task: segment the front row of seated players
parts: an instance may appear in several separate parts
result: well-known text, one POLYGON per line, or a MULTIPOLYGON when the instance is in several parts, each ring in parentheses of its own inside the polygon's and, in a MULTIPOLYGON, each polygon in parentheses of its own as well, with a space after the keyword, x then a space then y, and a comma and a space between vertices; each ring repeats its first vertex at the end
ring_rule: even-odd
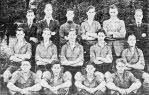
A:
MULTIPOLYGON (((134 76, 130 71, 127 71, 125 61, 121 58, 116 60, 116 71, 113 73, 105 77, 103 76, 105 75, 98 71, 97 71, 93 64, 90 64, 90 63, 86 65, 85 70, 84 68, 80 71, 75 74, 75 79, 74 83, 77 88, 77 95, 104 95, 107 87, 108 91, 110 95, 136 95, 135 92, 136 94, 138 90, 141 86, 141 82, 136 78, 134 76)), ((39 91, 41 90, 41 87, 43 87, 44 95, 66 95, 71 92, 69 92, 69 88, 72 84, 71 80, 72 76, 70 72, 68 71, 62 71, 64 70, 63 66, 61 66, 59 62, 53 64, 49 70, 50 71, 46 71, 43 76, 42 79, 40 79, 31 71, 30 70, 31 66, 29 61, 22 61, 21 64, 21 68, 15 72, 13 74, 11 79, 8 83, 7 86, 11 95, 39 95, 39 91)))

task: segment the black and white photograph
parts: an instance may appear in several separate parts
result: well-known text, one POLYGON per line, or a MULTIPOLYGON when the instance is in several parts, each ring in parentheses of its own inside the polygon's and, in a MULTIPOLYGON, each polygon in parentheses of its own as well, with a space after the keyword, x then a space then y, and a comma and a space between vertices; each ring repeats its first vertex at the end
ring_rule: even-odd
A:
POLYGON ((149 0, 0 0, 0 95, 149 95, 149 0))

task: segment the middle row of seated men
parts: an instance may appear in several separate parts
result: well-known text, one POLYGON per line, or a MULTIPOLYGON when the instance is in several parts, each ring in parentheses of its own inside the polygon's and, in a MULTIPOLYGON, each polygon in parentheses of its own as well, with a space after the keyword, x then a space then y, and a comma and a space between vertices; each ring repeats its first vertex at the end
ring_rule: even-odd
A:
MULTIPOLYGON (((84 63, 84 59, 83 46, 79 44, 76 40, 77 35, 75 30, 71 30, 68 35, 68 42, 64 45, 62 46, 60 58, 60 63, 64 68, 65 71, 70 71, 72 76, 72 81, 74 81, 74 77, 76 73, 82 69, 83 64, 86 65, 86 63, 84 63)), ((9 54, 9 60, 11 61, 7 70, 3 73, 4 82, 8 82, 11 77, 13 76, 12 73, 20 68, 21 64, 21 62, 27 59, 31 58, 32 51, 30 43, 26 42, 24 30, 19 28, 16 32, 16 40, 9 47, 5 46, 4 50, 9 54)), ((51 40, 49 40, 51 36, 51 31, 47 28, 46 27, 43 31, 42 38, 43 36, 43 41, 37 46, 35 55, 36 65, 36 73, 40 80, 44 76, 44 72, 50 69, 54 63, 58 60, 57 49, 56 45, 53 44, 51 40)), ((95 65, 96 70, 102 73, 106 76, 110 73, 107 72, 113 72, 112 68, 112 64, 113 58, 110 46, 105 42, 105 33, 103 30, 99 30, 97 34, 98 34, 98 43, 97 43, 90 48, 90 62, 95 65)), ((129 47, 123 50, 122 55, 121 55, 123 59, 128 70, 132 72, 136 78, 142 80, 143 78, 145 82, 149 80, 149 75, 145 72, 143 71, 145 66, 144 56, 142 50, 136 47, 136 38, 133 34, 128 36, 128 38, 127 42, 129 45, 129 47)))

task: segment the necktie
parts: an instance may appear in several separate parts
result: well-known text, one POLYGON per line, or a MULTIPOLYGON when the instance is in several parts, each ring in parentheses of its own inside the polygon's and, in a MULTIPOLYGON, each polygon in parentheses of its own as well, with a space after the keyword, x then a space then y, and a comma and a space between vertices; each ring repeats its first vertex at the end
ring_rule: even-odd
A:
POLYGON ((137 22, 137 26, 140 27, 141 25, 141 23, 139 22, 137 22))

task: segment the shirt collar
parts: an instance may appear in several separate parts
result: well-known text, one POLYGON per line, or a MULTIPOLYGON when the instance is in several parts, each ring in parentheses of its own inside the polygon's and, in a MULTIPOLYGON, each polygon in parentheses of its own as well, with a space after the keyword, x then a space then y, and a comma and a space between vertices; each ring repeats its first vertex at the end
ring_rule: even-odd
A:
MULTIPOLYGON (((26 39, 25 41, 25 37, 24 39, 23 46, 27 44, 26 39)), ((17 38, 16 40, 16 43, 15 44, 19 43, 18 42, 17 38)))
MULTIPOLYGON (((106 41, 105 43, 104 41, 104 48, 107 44, 106 41)), ((97 41, 97 46, 101 47, 98 43, 97 41)))
MULTIPOLYGON (((117 71, 116 70, 115 75, 119 77, 119 75, 117 71)), ((126 71, 124 69, 123 76, 126 74, 126 71)))
MULTIPOLYGON (((20 77, 21 77, 25 80, 23 76, 24 72, 21 71, 20 73, 20 77)), ((27 80, 31 77, 32 73, 31 75, 31 71, 29 71, 28 74, 28 79, 27 80)))
MULTIPOLYGON (((87 18, 85 21, 86 24, 90 25, 88 22, 87 18)), ((96 22, 95 21, 94 19, 91 25, 92 25, 96 22)))
MULTIPOLYGON (((48 46, 49 48, 52 44, 52 41, 49 41, 48 46)), ((44 41, 41 41, 41 44, 44 48, 44 41)))
MULTIPOLYGON (((79 46, 78 42, 75 42, 75 44, 74 48, 78 46, 79 46)), ((67 45, 69 48, 70 46, 70 44, 68 40, 67 45)))
MULTIPOLYGON (((47 20, 47 18, 50 18, 46 16, 45 15, 44 20, 47 20)), ((52 16, 50 19, 51 20, 49 21, 54 20, 52 16)))
POLYGON ((69 25, 74 24, 74 22, 72 21, 67 21, 66 23, 69 25))
MULTIPOLYGON (((137 49, 137 46, 135 46, 134 51, 138 50, 137 49)), ((130 50, 131 47, 129 47, 128 50, 131 51, 131 48, 130 50)))

